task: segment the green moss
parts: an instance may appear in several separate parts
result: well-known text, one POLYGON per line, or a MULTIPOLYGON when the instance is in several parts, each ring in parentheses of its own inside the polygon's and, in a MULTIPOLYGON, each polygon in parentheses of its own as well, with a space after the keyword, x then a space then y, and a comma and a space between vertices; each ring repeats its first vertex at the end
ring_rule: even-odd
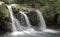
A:
POLYGON ((15 12, 19 12, 20 9, 24 9, 22 10, 27 11, 30 9, 26 7, 24 7, 24 6, 20 4, 16 4, 16 6, 13 6, 13 11, 15 12))
POLYGON ((18 11, 20 8, 19 4, 18 6, 17 4, 14 8, 13 6, 14 11, 18 11))
POLYGON ((9 17, 9 12, 7 8, 5 7, 7 6, 0 6, 0 13, 2 13, 4 17, 5 19, 5 17, 9 17))
POLYGON ((16 1, 14 0, 2 0, 8 4, 14 3, 16 1))

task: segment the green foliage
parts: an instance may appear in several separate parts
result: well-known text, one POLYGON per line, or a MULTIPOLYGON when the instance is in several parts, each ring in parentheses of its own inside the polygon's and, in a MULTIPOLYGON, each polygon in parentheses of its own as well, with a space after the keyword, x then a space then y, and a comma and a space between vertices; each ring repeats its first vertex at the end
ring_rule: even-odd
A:
POLYGON ((46 5, 47 1, 48 0, 39 0, 36 2, 39 2, 42 6, 45 5, 46 5))
POLYGON ((60 13, 60 0, 58 0, 56 4, 55 3, 56 7, 57 8, 55 8, 58 13, 60 13))
POLYGON ((24 3, 24 0, 16 0, 16 3, 24 3))
POLYGON ((2 0, 5 2, 9 4, 12 3, 13 3, 17 0, 2 0))

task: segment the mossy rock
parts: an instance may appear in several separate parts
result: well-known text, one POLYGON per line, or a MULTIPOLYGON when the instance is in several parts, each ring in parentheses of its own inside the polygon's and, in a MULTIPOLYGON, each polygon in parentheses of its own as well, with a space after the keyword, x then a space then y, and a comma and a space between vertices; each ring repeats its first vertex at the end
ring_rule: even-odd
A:
POLYGON ((12 4, 12 7, 14 12, 19 11, 20 7, 18 4, 12 4))
POLYGON ((4 3, 0 5, 0 13, 2 13, 4 17, 2 18, 9 17, 9 12, 5 3, 4 3))
POLYGON ((20 9, 25 11, 28 12, 29 10, 29 8, 25 7, 20 4, 12 4, 13 6, 12 7, 14 12, 17 13, 18 13, 20 9))

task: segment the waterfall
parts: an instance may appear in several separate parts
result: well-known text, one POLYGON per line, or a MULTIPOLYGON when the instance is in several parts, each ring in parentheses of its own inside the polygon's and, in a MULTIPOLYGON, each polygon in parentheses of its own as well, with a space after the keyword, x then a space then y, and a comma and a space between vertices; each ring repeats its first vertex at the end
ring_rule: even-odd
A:
POLYGON ((24 11, 20 10, 19 9, 19 14, 20 12, 23 16, 24 15, 27 25, 27 30, 25 31, 34 32, 36 31, 32 28, 27 15, 26 15, 24 11))
POLYGON ((28 15, 24 14, 26 13, 21 10, 19 10, 19 14, 20 12, 23 16, 24 15, 27 25, 27 27, 31 27, 31 25, 27 16, 28 15))
POLYGON ((26 13, 21 10, 18 12, 21 13, 23 15, 27 24, 27 27, 25 27, 21 25, 20 26, 20 21, 15 17, 12 9, 12 5, 7 5, 7 7, 9 10, 12 23, 12 28, 13 32, 17 31, 21 31, 31 29, 31 27, 30 29, 31 25, 27 16, 28 15, 24 14, 26 13))
MULTIPOLYGON (((39 25, 40 25, 40 30, 42 30, 42 31, 37 31, 34 28, 31 28, 31 24, 30 24, 29 20, 26 14, 25 14, 25 12, 21 10, 19 10, 19 13, 23 15, 27 24, 27 27, 25 27, 20 24, 20 21, 14 15, 13 11, 12 11, 12 5, 7 5, 7 7, 10 13, 11 21, 12 21, 12 30, 14 31, 12 33, 8 34, 8 36, 17 37, 21 36, 21 35, 25 37, 24 35, 30 34, 29 35, 36 35, 39 34, 40 35, 41 33, 44 33, 47 32, 47 33, 58 33, 58 31, 52 30, 51 29, 47 29, 46 26, 42 13, 38 9, 34 11, 37 13, 37 16, 39 17, 39 25), (40 33, 40 34, 39 34, 40 33)), ((32 27, 34 27, 32 26, 32 27)), ((40 37, 40 36, 39 37, 40 37)))
POLYGON ((18 19, 16 19, 14 15, 12 10, 12 6, 11 5, 7 5, 7 7, 9 10, 12 23, 12 27, 13 33, 15 31, 22 30, 22 27, 20 25, 20 21, 19 23, 18 19))
POLYGON ((60 33, 60 31, 53 30, 51 29, 47 29, 46 26, 45 21, 43 17, 42 12, 41 13, 38 9, 36 10, 38 17, 39 15, 39 22, 40 20, 39 26, 40 24, 40 30, 42 30, 42 32, 49 33, 60 33))
MULTIPOLYGON (((14 31, 23 30, 23 28, 20 24, 19 20, 15 18, 15 17, 12 10, 12 6, 10 5, 7 6, 9 10, 12 23, 12 30, 14 31)), ((40 30, 44 30, 46 27, 46 25, 43 17, 41 12, 38 10, 36 10, 38 17, 39 15, 39 22, 40 20, 39 24, 42 26, 40 26, 40 30)), ((27 16, 24 11, 20 10, 19 13, 21 13, 25 18, 27 25, 28 28, 32 26, 31 25, 27 16)))
POLYGON ((46 29, 46 26, 45 21, 43 17, 42 12, 40 12, 37 8, 36 12, 39 17, 39 20, 40 30, 42 30, 46 29))
POLYGON ((15 31, 17 30, 15 24, 14 15, 13 17, 12 7, 9 5, 7 5, 8 10, 9 10, 12 23, 12 30, 15 31))

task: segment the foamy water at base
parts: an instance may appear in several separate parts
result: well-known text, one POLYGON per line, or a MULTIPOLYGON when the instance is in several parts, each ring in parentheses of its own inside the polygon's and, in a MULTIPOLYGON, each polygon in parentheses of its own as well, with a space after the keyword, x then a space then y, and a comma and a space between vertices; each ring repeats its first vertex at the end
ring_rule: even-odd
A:
POLYGON ((46 29, 44 32, 36 31, 32 29, 28 29, 25 31, 17 31, 10 33, 3 37, 60 37, 60 33, 59 35, 58 32, 54 30, 46 29), (53 33, 52 34, 52 32, 53 32, 53 33), (54 32, 55 32, 55 33, 54 34, 54 32))

